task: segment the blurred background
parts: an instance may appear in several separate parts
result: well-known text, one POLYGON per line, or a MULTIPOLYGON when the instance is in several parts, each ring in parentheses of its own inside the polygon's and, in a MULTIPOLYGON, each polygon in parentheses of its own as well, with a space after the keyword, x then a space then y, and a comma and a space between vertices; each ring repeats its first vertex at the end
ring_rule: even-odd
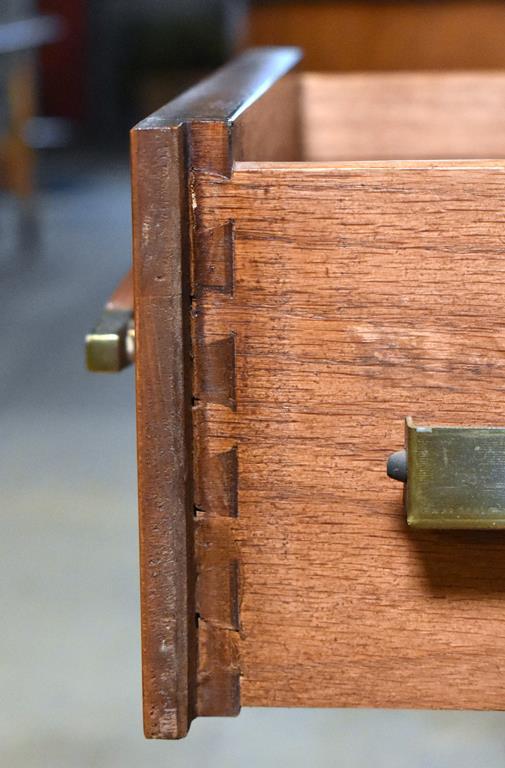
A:
POLYGON ((0 767, 17 768, 180 766, 337 766, 493 768, 505 765, 505 713, 243 710, 239 718, 195 720, 187 739, 178 743, 147 742, 142 737, 139 625, 133 375, 131 369, 111 378, 87 374, 83 362, 83 335, 98 318, 103 302, 130 263, 130 224, 128 132, 131 125, 249 44, 297 44, 306 49, 305 67, 322 70, 501 68, 505 67, 505 3, 452 0, 434 2, 255 2, 220 0, 0 0, 0 273, 3 362, 0 368, 0 504, 2 524, 0 570, 2 620, 0 635, 0 767))

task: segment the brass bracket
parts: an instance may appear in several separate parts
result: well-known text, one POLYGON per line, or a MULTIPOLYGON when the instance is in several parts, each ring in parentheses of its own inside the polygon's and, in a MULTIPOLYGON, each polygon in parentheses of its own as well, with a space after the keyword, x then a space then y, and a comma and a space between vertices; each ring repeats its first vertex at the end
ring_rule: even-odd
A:
POLYGON ((505 428, 495 427, 484 428, 466 427, 430 427, 416 426, 410 416, 406 421, 406 449, 393 454, 388 461, 388 476, 405 482, 405 503, 408 525, 415 528, 434 529, 494 529, 505 528, 505 428))
POLYGON ((135 331, 132 312, 128 310, 112 309, 105 309, 98 324, 91 332, 86 335, 86 362, 88 370, 95 372, 117 372, 134 362, 135 352, 135 331))

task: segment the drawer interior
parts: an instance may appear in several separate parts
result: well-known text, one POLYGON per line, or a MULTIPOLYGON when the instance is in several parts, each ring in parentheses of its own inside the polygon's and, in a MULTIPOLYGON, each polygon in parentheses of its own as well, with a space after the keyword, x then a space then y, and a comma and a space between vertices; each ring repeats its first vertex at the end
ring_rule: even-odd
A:
POLYGON ((505 158, 505 73, 501 71, 481 71, 477 72, 457 72, 301 73, 302 159, 309 161, 413 159, 505 158))

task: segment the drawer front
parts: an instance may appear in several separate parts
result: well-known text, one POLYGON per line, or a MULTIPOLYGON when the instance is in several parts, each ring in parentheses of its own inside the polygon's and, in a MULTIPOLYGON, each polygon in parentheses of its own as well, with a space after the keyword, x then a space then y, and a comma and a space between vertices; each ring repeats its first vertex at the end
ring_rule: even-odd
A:
MULTIPOLYGON (((270 160, 295 160, 300 156, 298 78, 290 73, 301 57, 298 49, 253 49, 132 129, 132 174, 135 316, 135 350, 137 397, 144 727, 147 737, 172 738, 183 737, 195 715, 236 714, 240 707, 240 672, 237 643, 239 620, 236 600, 240 569, 237 558, 229 557, 225 567, 203 569, 200 553, 219 558, 219 546, 202 541, 203 523, 221 515, 226 491, 217 483, 216 493, 224 499, 217 512, 199 510, 198 479, 202 474, 199 445, 205 454, 198 416, 197 375, 201 360, 191 325, 197 309, 195 280, 205 289, 224 293, 234 282, 229 259, 233 230, 225 224, 221 241, 210 238, 217 246, 212 264, 197 255, 200 249, 194 237, 192 185, 197 168, 227 177, 235 160, 260 155, 270 160)), ((225 357, 208 380, 217 393, 233 375, 233 367, 225 357)), ((233 454, 215 462, 224 476, 235 478, 233 454)))

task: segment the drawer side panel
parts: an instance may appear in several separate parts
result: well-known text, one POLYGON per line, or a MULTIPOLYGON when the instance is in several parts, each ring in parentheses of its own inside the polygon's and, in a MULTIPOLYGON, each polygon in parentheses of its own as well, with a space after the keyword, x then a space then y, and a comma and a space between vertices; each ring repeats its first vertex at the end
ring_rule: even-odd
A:
POLYGON ((200 302, 209 341, 227 329, 235 338, 235 411, 212 402, 204 409, 207 440, 237 446, 237 511, 231 522, 240 563, 239 660, 242 704, 261 706, 350 706, 501 709, 505 701, 505 537, 502 532, 408 531, 400 486, 386 477, 387 455, 403 446, 404 416, 411 415, 418 424, 504 425, 505 332, 505 164, 472 162, 293 164, 237 164, 230 180, 212 174, 199 176, 196 186, 196 225, 203 230, 234 222, 234 295, 206 294, 200 302))

